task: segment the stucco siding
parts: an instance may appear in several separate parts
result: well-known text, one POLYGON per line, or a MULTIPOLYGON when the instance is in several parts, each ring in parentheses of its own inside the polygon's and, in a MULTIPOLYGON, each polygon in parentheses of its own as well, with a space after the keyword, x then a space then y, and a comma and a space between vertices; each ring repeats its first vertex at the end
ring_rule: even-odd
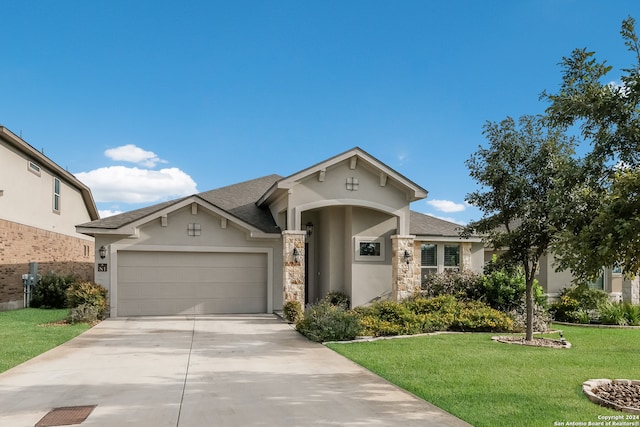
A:
MULTIPOLYGON (((251 239, 248 231, 231 221, 199 205, 194 208, 190 205, 167 214, 165 220, 161 217, 149 218, 148 222, 139 225, 137 236, 112 236, 104 234, 96 236, 96 248, 103 246, 108 249, 108 256, 103 260, 96 258, 96 282, 110 290, 112 311, 116 309, 119 287, 118 279, 119 257, 120 253, 129 253, 135 251, 155 253, 161 256, 172 252, 181 254, 192 253, 199 258, 209 254, 222 254, 227 253, 240 259, 246 254, 263 254, 270 264, 267 278, 270 287, 268 307, 282 308, 282 269, 273 267, 282 264, 282 239, 251 239), (98 264, 106 265, 106 271, 97 271, 98 264), (194 223, 199 226, 194 228, 194 223)), ((210 310, 219 311, 218 307, 210 310)))
POLYGON ((0 211, 3 219, 27 225, 49 231, 90 241, 93 240, 88 236, 77 233, 74 226, 91 220, 81 193, 78 189, 71 185, 61 176, 51 172, 45 165, 22 154, 0 142, 0 186, 2 191, 0 197, 0 211), (54 186, 54 176, 60 180, 60 210, 56 213, 53 208, 54 186), (39 173, 29 167, 30 160, 39 168, 39 173))

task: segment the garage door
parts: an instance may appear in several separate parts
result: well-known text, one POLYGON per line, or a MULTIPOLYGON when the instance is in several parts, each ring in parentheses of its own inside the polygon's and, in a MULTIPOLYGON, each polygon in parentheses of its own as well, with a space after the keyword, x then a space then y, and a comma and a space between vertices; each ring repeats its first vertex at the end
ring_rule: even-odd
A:
POLYGON ((240 313, 263 313, 267 311, 267 254, 227 253, 155 252, 118 251, 117 316, 240 313))

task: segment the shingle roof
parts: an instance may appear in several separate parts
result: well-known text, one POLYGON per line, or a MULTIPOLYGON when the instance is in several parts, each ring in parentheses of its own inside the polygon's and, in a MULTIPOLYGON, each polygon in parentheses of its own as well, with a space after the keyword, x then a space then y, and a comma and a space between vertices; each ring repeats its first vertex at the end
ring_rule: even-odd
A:
POLYGON ((412 235, 425 236, 459 237, 459 232, 462 227, 461 225, 440 219, 414 211, 411 211, 410 216, 410 232, 412 235))
POLYGON ((255 227, 261 231, 268 233, 280 232, 268 209, 259 207, 254 203, 278 180, 282 178, 278 175, 270 175, 264 177, 181 198, 165 202, 79 225, 76 227, 99 229, 117 229, 146 217, 191 197, 197 197, 225 211, 231 215, 255 227))
POLYGON ((267 233, 280 232, 268 208, 258 207, 255 202, 276 182, 282 178, 281 176, 275 174, 267 176, 198 194, 199 197, 240 219, 267 233))

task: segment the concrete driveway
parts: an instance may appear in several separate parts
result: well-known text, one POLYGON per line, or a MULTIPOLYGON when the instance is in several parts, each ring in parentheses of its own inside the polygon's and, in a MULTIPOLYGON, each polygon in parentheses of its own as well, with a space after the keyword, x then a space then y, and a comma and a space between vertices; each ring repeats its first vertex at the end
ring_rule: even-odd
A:
POLYGON ((170 426, 174 427, 235 426, 466 426, 469 425, 430 404, 399 389, 321 345, 306 340, 285 323, 270 315, 237 315, 233 316, 157 317, 108 319, 71 341, 0 375, 0 426, 33 426, 54 408, 97 405, 81 426, 170 426))

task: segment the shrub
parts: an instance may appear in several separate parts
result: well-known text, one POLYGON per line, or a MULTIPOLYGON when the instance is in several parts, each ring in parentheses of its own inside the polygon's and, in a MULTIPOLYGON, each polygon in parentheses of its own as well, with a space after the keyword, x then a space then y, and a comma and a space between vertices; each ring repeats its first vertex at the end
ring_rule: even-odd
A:
POLYGON ((482 298, 483 292, 482 275, 467 270, 463 271, 447 270, 445 272, 428 275, 422 285, 422 295, 426 297, 436 297, 442 295, 449 295, 454 297, 459 300, 477 300, 482 298))
POLYGON ((286 320, 291 323, 296 323, 301 320, 303 316, 303 312, 301 303, 296 300, 286 302, 283 308, 283 315, 286 320))
POLYGON ((640 306, 628 303, 619 303, 607 302, 599 306, 600 320, 603 324, 638 326, 640 325, 640 306))
POLYGON ((96 306, 87 304, 81 304, 78 306, 70 309, 69 316, 68 314, 67 321, 70 323, 91 323, 97 321, 100 317, 99 309, 96 306))
POLYGON ((607 293, 601 290, 590 289, 585 283, 580 285, 566 288, 561 292, 559 301, 551 304, 550 311, 554 319, 557 321, 577 323, 588 323, 598 318, 599 314, 598 309, 609 300, 607 293))
POLYGON ((342 292, 338 291, 333 291, 324 296, 323 300, 333 305, 340 306, 345 309, 349 309, 350 305, 350 299, 348 295, 342 292))
MULTIPOLYGON (((75 282, 67 290, 67 303, 69 308, 74 309, 81 306, 86 306, 76 311, 84 313, 94 313, 93 309, 88 307, 95 308, 96 318, 87 321, 91 322, 104 319, 107 313, 107 290, 101 286, 90 282, 75 282)), ((70 314, 69 320, 73 321, 70 314)))
POLYGON ((502 332, 515 330, 514 321, 506 314, 492 308, 482 302, 460 301, 449 295, 442 295, 434 298, 418 297, 401 302, 384 301, 375 303, 368 307, 359 307, 353 310, 359 317, 364 335, 376 336, 405 335, 446 330, 483 331, 491 331, 502 332))
POLYGON ((640 326, 640 305, 634 305, 628 302, 623 304, 623 306, 628 325, 633 326, 640 326))
MULTIPOLYGON (((551 322, 551 317, 547 309, 536 302, 534 302, 533 321, 533 330, 536 332, 547 332, 549 329, 549 325, 551 322)), ((514 331, 522 331, 526 330, 526 306, 524 298, 520 306, 510 311, 509 314, 514 322, 514 331)))
POLYGON ((36 308, 67 308, 67 301, 66 292, 69 287, 77 279, 73 276, 60 276, 52 272, 44 275, 32 289, 32 293, 30 306, 36 308))
MULTIPOLYGON (((501 311, 507 312, 518 309, 522 304, 525 299, 526 289, 526 277, 521 267, 506 266, 498 262, 494 255, 494 259, 485 266, 485 274, 483 277, 483 296, 482 300, 486 301, 491 307, 501 311)), ((543 290, 535 279, 533 286, 534 303, 543 307, 546 305, 546 300, 543 290)))
POLYGON ((514 330, 514 325, 513 321, 507 314, 492 308, 485 304, 481 303, 469 303, 463 308, 459 312, 451 327, 452 330, 482 332, 510 332, 514 330))
POLYGON ((303 319, 296 324, 296 329, 308 338, 314 341, 321 342, 330 341, 353 340, 360 332, 360 325, 356 315, 352 312, 346 310, 342 307, 332 304, 327 301, 321 301, 318 303, 307 307, 303 319))

